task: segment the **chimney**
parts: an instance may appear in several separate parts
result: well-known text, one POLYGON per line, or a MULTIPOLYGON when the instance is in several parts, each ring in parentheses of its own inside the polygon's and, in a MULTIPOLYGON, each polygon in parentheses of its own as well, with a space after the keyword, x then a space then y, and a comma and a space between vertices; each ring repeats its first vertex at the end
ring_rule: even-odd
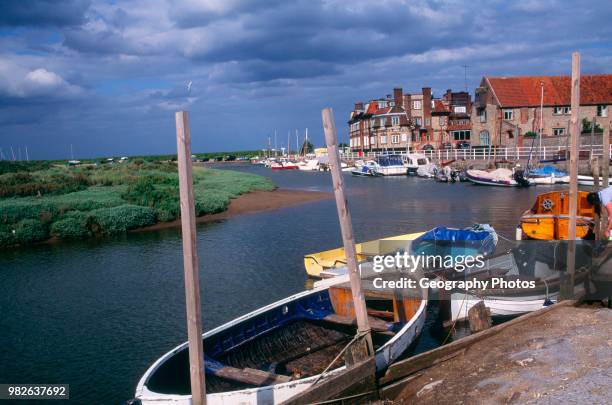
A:
POLYGON ((396 106, 402 107, 403 105, 403 92, 402 88, 394 88, 393 91, 393 96, 395 103, 396 106))
POLYGON ((363 111, 364 109, 364 103, 362 102, 358 102, 354 104, 356 105, 355 106, 354 110, 357 111, 363 111))
POLYGON ((432 103, 432 99, 431 88, 429 87, 424 87, 422 88, 423 100, 422 106, 423 110, 423 117, 424 119, 423 126, 425 126, 425 120, 429 121, 431 127, 431 117, 432 103))

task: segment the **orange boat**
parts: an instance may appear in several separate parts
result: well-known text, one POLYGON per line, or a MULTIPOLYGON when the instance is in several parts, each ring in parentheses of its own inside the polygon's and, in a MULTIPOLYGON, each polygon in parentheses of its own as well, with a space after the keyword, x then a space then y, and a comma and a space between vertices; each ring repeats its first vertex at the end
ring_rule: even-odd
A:
MULTIPOLYGON (((569 213, 569 191, 553 191, 547 193, 539 194, 533 207, 521 216, 520 223, 522 239, 553 240, 567 240, 568 233, 569 213)), ((587 192, 580 191, 578 197, 576 232, 576 237, 582 239, 589 239, 593 237, 594 223, 594 210, 592 205, 587 202, 587 192)))

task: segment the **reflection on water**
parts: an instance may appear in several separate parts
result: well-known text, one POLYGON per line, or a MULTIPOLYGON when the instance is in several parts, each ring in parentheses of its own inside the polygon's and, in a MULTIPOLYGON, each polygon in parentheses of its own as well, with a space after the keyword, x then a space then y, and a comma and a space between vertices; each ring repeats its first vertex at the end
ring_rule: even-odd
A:
MULTIPOLYGON (((0 346, 0 383, 70 383, 73 403, 118 403, 132 396, 138 380, 149 365, 162 354, 186 339, 181 239, 178 228, 153 232, 135 233, 111 239, 70 242, 0 251, 0 346)), ((209 329, 248 311, 308 287, 302 260, 304 254, 341 246, 341 240, 334 201, 330 199, 275 211, 242 215, 222 222, 198 225, 204 328, 209 329)), ((463 227, 478 222, 491 224, 504 236, 513 237, 517 219, 532 203, 539 189, 513 189, 480 187, 467 184, 443 184, 416 178, 358 178, 346 176, 351 211, 357 240, 362 241, 397 234, 424 230, 440 225, 463 227)), ((265 168, 245 166, 234 168, 270 176, 279 187, 331 191, 331 180, 328 173, 307 173, 295 171, 273 172, 265 168)), ((417 351, 432 348, 445 338, 445 333, 435 321, 436 305, 429 309, 428 327, 419 341, 417 351)))

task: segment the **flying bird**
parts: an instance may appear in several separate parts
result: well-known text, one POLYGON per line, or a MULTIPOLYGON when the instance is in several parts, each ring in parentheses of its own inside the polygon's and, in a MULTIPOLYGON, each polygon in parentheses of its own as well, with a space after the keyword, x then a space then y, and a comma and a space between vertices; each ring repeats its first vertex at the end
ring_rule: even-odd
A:
POLYGON ((187 91, 188 95, 190 94, 193 82, 190 80, 187 84, 187 91))

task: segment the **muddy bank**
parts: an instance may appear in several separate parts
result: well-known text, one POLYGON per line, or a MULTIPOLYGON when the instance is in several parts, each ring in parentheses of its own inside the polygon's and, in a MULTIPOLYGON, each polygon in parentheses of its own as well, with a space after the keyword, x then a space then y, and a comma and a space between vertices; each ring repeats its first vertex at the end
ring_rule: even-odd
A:
MULTIPOLYGON (((220 213, 201 216, 197 218, 196 223, 204 223, 222 220, 238 215, 279 209, 300 204, 332 198, 332 194, 327 192, 321 192, 301 190, 277 189, 273 191, 255 191, 241 195, 230 202, 228 209, 220 213)), ((156 230, 176 227, 180 227, 180 219, 168 222, 162 222, 146 227, 133 230, 130 232, 138 232, 156 230)))

